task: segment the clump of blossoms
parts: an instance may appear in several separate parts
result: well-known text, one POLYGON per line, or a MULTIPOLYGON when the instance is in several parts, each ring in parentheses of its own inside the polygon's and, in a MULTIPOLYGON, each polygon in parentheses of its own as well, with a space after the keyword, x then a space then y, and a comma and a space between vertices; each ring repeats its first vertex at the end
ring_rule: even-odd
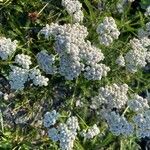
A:
POLYGON ((128 101, 128 106, 131 110, 135 112, 142 111, 148 109, 149 109, 149 107, 147 99, 145 99, 142 97, 136 94, 132 97, 133 98, 128 101))
POLYGON ((79 126, 77 117, 72 116, 67 119, 66 123, 62 123, 56 124, 57 118, 58 120, 58 116, 59 114, 54 110, 51 112, 47 112, 44 116, 44 125, 46 128, 50 128, 48 130, 48 134, 49 138, 53 140, 55 142, 59 142, 60 148, 63 150, 72 150, 73 148, 74 142, 76 138, 77 134, 78 129, 79 131, 79 126))
POLYGON ((56 122, 59 116, 59 113, 56 112, 56 110, 54 110, 50 112, 46 112, 44 116, 43 122, 45 127, 47 128, 55 124, 56 124, 56 122))
POLYGON ((114 38, 115 39, 119 39, 118 38, 120 34, 119 30, 118 29, 114 19, 111 17, 105 17, 102 23, 99 24, 97 28, 97 32, 99 35, 99 37, 100 43, 106 46, 108 46, 112 43, 113 43, 114 38))
POLYGON ((125 65, 125 60, 123 56, 124 55, 120 55, 116 60, 116 64, 117 64, 122 67, 126 66, 125 65))
POLYGON ((125 84, 121 85, 113 84, 113 85, 100 88, 100 94, 92 99, 92 103, 91 108, 97 110, 97 115, 101 115, 108 125, 110 131, 117 136, 122 135, 130 136, 132 134, 136 133, 137 137, 141 138, 142 137, 150 137, 150 119, 149 115, 150 115, 148 100, 147 99, 142 97, 137 94, 132 95, 130 99, 127 93, 129 87, 125 84), (132 115, 131 115, 129 120, 127 116, 125 116, 126 111, 128 111, 128 112, 132 111, 132 115), (99 109, 100 112, 98 112, 99 109), (122 115, 119 114, 123 113, 122 114, 122 115))
POLYGON ((37 86, 48 86, 48 83, 49 79, 42 75, 41 74, 40 70, 36 68, 31 68, 33 69, 30 69, 29 75, 29 79, 32 80, 34 85, 37 86))
POLYGON ((146 23, 146 25, 145 30, 144 28, 140 28, 138 31, 138 39, 136 38, 132 38, 134 39, 130 40, 130 45, 132 49, 127 52, 125 56, 126 67, 129 72, 133 73, 137 72, 138 68, 142 68, 146 66, 146 65, 149 61, 149 55, 150 37, 149 39, 150 33, 150 22, 146 23))
POLYGON ((23 67, 21 68, 29 69, 31 64, 32 64, 31 59, 31 57, 27 55, 21 54, 17 54, 15 57, 15 63, 21 66, 23 67))
POLYGON ((147 51, 146 59, 149 64, 150 62, 150 50, 148 53, 147 51))
POLYGON ((133 99, 129 101, 128 105, 131 110, 135 112, 135 114, 132 118, 133 123, 135 127, 136 135, 137 137, 141 138, 150 137, 150 111, 149 109, 150 107, 148 103, 148 99, 142 98, 141 96, 135 95, 134 95, 133 99))
POLYGON ((10 38, 0 37, 0 57, 2 60, 6 60, 16 51, 17 45, 17 41, 16 40, 12 41, 11 40, 10 38))
POLYGON ((109 113, 105 112, 107 113, 103 114, 103 116, 107 122, 108 126, 109 126, 110 130, 113 134, 119 136, 117 135, 123 134, 121 135, 125 135, 127 136, 132 134, 134 130, 134 128, 132 124, 128 122, 126 118, 123 116, 119 116, 121 115, 115 112, 116 111, 112 111, 109 113))
POLYGON ((49 79, 41 75, 41 72, 36 72, 40 70, 35 69, 37 70, 33 69, 25 69, 15 66, 11 66, 11 70, 8 77, 11 88, 11 89, 16 90, 23 90, 26 82, 30 80, 32 80, 34 85, 37 86, 47 86, 48 84, 49 79))
POLYGON ((92 139, 100 133, 100 131, 96 124, 95 124, 87 130, 83 130, 82 134, 84 138, 88 139, 92 139))
POLYGON ((129 72, 133 73, 137 72, 138 68, 146 67, 144 66, 147 64, 146 60, 147 52, 147 48, 144 47, 142 42, 138 39, 134 38, 135 39, 130 40, 130 44, 132 48, 130 51, 129 50, 125 56, 126 66, 126 67, 129 72))
POLYGON ((54 66, 55 60, 55 59, 54 55, 51 54, 50 56, 46 50, 43 51, 39 52, 36 56, 39 67, 47 74, 55 74, 57 71, 57 69, 55 65, 54 66))
POLYGON ((16 66, 11 65, 11 67, 10 65, 11 71, 10 70, 8 78, 11 88, 11 89, 16 90, 23 90, 26 82, 29 81, 33 81, 33 84, 36 86, 47 86, 48 84, 49 79, 44 76, 42 76, 40 70, 35 68, 29 69, 23 68, 16 66))
POLYGON ((29 71, 28 69, 24 69, 16 66, 11 66, 11 70, 13 70, 9 73, 9 77, 8 77, 11 88, 11 89, 18 90, 23 90, 24 88, 24 84, 27 82, 28 78, 29 71))
POLYGON ((106 107, 107 109, 111 109, 115 108, 120 109, 127 103, 128 99, 127 93, 128 91, 128 85, 126 84, 118 85, 114 83, 115 84, 109 85, 111 86, 107 85, 105 87, 101 87, 99 90, 99 95, 94 97, 93 99, 92 97, 92 103, 91 108, 94 109, 99 109, 102 105, 106 107))
POLYGON ((70 24, 60 25, 52 23, 51 25, 48 25, 41 30, 40 33, 45 35, 45 38, 51 37, 51 36, 55 37, 55 50, 56 52, 59 56, 59 63, 58 72, 68 80, 72 80, 77 77, 83 72, 85 78, 89 80, 99 80, 103 77, 101 76, 106 76, 108 71, 111 69, 105 65, 100 63, 100 61, 104 59, 104 56, 100 49, 99 49, 92 45, 90 41, 84 41, 88 34, 87 29, 87 28, 83 26, 76 23, 72 25, 70 24))
POLYGON ((145 15, 145 16, 149 17, 147 16, 150 16, 150 5, 149 5, 146 10, 145 15))
POLYGON ((82 7, 82 3, 81 3, 77 0, 62 0, 62 6, 64 6, 69 14, 73 17, 73 21, 76 22, 82 22, 83 20, 84 15, 81 9, 82 7))
POLYGON ((142 113, 139 113, 135 116, 134 116, 133 120, 136 126, 136 133, 137 137, 141 138, 150 137, 150 110, 145 110, 147 111, 143 111, 142 113))
POLYGON ((145 28, 140 28, 138 31, 138 35, 139 39, 141 39, 147 37, 148 38, 150 34, 150 22, 148 22, 147 24, 146 22, 145 28))

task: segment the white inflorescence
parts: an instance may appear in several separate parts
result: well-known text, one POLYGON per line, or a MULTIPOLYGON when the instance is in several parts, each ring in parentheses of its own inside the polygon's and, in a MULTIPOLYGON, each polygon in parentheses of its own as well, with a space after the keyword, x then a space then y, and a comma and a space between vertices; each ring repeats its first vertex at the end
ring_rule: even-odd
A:
POLYGON ((44 50, 44 51, 39 52, 36 56, 39 66, 45 73, 46 71, 46 74, 55 74, 56 72, 56 67, 54 66, 55 60, 54 56, 53 55, 49 55, 47 51, 44 50))
POLYGON ((77 117, 71 116, 73 117, 68 118, 67 122, 66 123, 69 129, 73 131, 79 130, 81 128, 79 126, 77 117))
POLYGON ((54 142, 57 142, 59 140, 58 131, 57 129, 53 127, 54 128, 50 128, 48 131, 48 135, 50 139, 51 138, 54 142))
POLYGON ((96 48, 95 46, 91 45, 90 41, 84 41, 88 34, 87 29, 87 28, 77 23, 72 25, 70 24, 61 25, 55 24, 52 23, 50 26, 48 25, 41 30, 40 33, 44 34, 46 39, 50 36, 54 36, 56 41, 55 44, 55 51, 58 53, 60 60, 58 71, 62 76, 66 76, 64 77, 69 80, 74 80, 72 79, 76 78, 83 72, 85 77, 89 80, 99 80, 103 77, 101 76, 106 76, 108 71, 111 69, 105 65, 100 63, 100 61, 104 59, 104 56, 100 49, 96 48))
POLYGON ((49 127, 55 124, 59 116, 59 114, 55 111, 57 110, 52 110, 54 111, 48 112, 45 113, 43 123, 44 121, 44 126, 48 128, 49 127))
POLYGON ((17 54, 15 57, 15 63, 16 63, 21 66, 25 69, 29 69, 31 64, 32 64, 31 59, 31 57, 27 55, 21 54, 17 54))
POLYGON ((149 108, 148 102, 147 99, 145 99, 142 97, 136 94, 137 95, 134 95, 132 99, 128 101, 128 105, 131 110, 136 112, 141 111, 142 111, 149 108))
POLYGON ((11 88, 11 89, 16 90, 23 90, 24 88, 25 83, 29 80, 32 80, 34 85, 39 86, 47 86, 48 84, 49 79, 41 75, 41 74, 40 70, 35 68, 31 69, 26 69, 15 66, 11 66, 11 71, 9 73, 9 81, 11 88))
POLYGON ((132 125, 132 124, 129 123, 124 116, 120 116, 120 115, 113 111, 111 112, 107 114, 107 113, 104 115, 106 120, 111 132, 116 135, 117 135, 117 136, 121 134, 124 135, 128 136, 129 135, 133 133, 134 129, 132 125))
POLYGON ((40 70, 36 68, 32 68, 31 70, 30 68, 29 77, 32 81, 33 80, 35 80, 33 79, 37 76, 40 76, 41 74, 40 70))
POLYGON ((136 126, 136 130, 137 132, 136 133, 137 137, 141 138, 150 137, 150 110, 147 110, 142 113, 137 114, 133 119, 134 122, 136 126))
POLYGON ((117 64, 122 67, 126 66, 125 65, 125 60, 123 56, 121 54, 116 60, 116 64, 117 64))
POLYGON ((95 97, 92 99, 92 103, 91 108, 96 109, 97 109, 103 105, 104 105, 108 108, 111 109, 115 108, 119 109, 121 108, 127 103, 128 99, 127 93, 128 91, 128 85, 126 84, 120 85, 114 84, 110 86, 106 85, 105 87, 101 87, 99 90, 99 95, 95 97))
POLYGON ((56 125, 54 124, 56 124, 56 120, 58 119, 58 113, 54 110, 51 112, 47 112, 44 116, 44 126, 48 128, 54 125, 55 125, 56 126, 54 127, 53 127, 48 130, 48 134, 49 138, 53 140, 55 142, 59 142, 60 148, 63 150, 71 150, 73 149, 73 145, 77 135, 77 130, 79 130, 79 126, 77 117, 71 116, 73 117, 67 118, 69 119, 65 122, 67 123, 60 123, 56 125))
POLYGON ((150 51, 148 51, 146 57, 147 62, 150 63, 150 51))
POLYGON ((105 17, 102 23, 101 22, 97 28, 97 32, 99 35, 99 37, 100 43, 106 46, 108 46, 112 43, 114 39, 118 39, 118 38, 120 34, 119 29, 118 31, 117 26, 114 19, 111 17, 105 17))
POLYGON ((12 70, 9 74, 9 81, 11 88, 11 89, 18 90, 23 90, 24 89, 24 85, 25 83, 28 79, 29 70, 27 69, 23 69, 19 67, 15 66, 11 66, 11 70, 12 70))
POLYGON ((148 6, 145 13, 145 16, 150 16, 150 6, 148 6))
POLYGON ((48 83, 49 79, 44 76, 40 75, 36 76, 33 80, 33 84, 36 86, 48 86, 48 83))
POLYGON ((130 40, 130 42, 132 49, 125 55, 126 67, 129 72, 133 73, 137 72, 138 68, 146 67, 144 66, 148 63, 146 63, 147 49, 145 48, 140 40, 134 38, 133 40, 130 40))
POLYGON ((37 86, 47 86, 48 84, 49 79, 44 76, 42 76, 40 70, 35 68, 31 69, 30 68, 29 77, 33 82, 34 85, 37 86))
POLYGON ((73 130, 70 130, 66 124, 60 124, 58 128, 59 133, 59 137, 60 147, 62 150, 72 150, 73 149, 73 145, 77 134, 77 132, 73 130))
POLYGON ((100 132, 100 131, 96 124, 93 125, 93 126, 86 131, 86 129, 83 134, 84 138, 89 139, 91 139, 98 135, 100 132))
POLYGON ((2 60, 7 60, 16 50, 17 45, 17 41, 16 40, 12 41, 11 40, 9 37, 8 39, 4 37, 0 37, 0 56, 2 60))
POLYGON ((73 21, 76 22, 82 22, 83 20, 84 15, 81 9, 82 8, 82 4, 77 0, 62 0, 62 6, 64 6, 69 14, 73 17, 73 21))

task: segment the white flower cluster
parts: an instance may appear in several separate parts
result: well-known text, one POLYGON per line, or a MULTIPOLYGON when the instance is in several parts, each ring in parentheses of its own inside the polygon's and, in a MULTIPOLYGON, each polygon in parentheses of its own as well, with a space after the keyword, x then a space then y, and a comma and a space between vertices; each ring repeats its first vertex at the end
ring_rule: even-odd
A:
POLYGON ((84 138, 89 139, 91 139, 98 135, 100 132, 100 131, 96 124, 93 125, 93 126, 86 131, 85 129, 82 134, 83 134, 84 138))
POLYGON ((49 79, 41 75, 41 74, 40 70, 35 68, 31 69, 25 69, 15 66, 11 66, 11 72, 9 74, 9 81, 11 88, 11 89, 16 90, 23 90, 24 88, 25 83, 29 80, 32 80, 34 85, 39 86, 47 86, 48 84, 49 79))
POLYGON ((73 17, 73 21, 76 22, 82 22, 84 17, 84 15, 81 9, 82 8, 82 4, 77 0, 62 0, 62 6, 64 6, 69 14, 73 17))
POLYGON ((7 60, 16 50, 17 45, 17 41, 16 40, 12 41, 11 40, 9 37, 8 39, 4 37, 0 37, 0 58, 3 60, 7 60))
POLYGON ((44 121, 44 126, 48 128, 49 127, 55 124, 59 116, 59 113, 56 112, 56 110, 54 110, 50 112, 46 112, 44 116, 43 123, 44 121))
POLYGON ((32 64, 31 59, 31 57, 27 55, 21 54, 17 54, 15 57, 15 63, 16 63, 21 66, 25 69, 29 69, 31 64, 32 64))
POLYGON ((58 140, 61 149, 64 150, 71 150, 73 149, 73 145, 76 137, 77 135, 77 130, 79 130, 78 118, 77 120, 77 118, 73 116, 67 119, 66 123, 60 123, 57 125, 55 125, 56 123, 57 118, 58 120, 58 113, 54 110, 51 112, 47 112, 44 116, 44 126, 48 128, 54 125, 56 126, 57 127, 53 127, 48 130, 48 135, 50 138, 51 139, 55 142, 57 142, 58 140))
POLYGON ((36 56, 39 66, 46 74, 55 74, 57 70, 57 69, 54 64, 55 62, 55 57, 51 54, 50 56, 47 51, 44 50, 44 51, 39 52, 36 56))
POLYGON ((131 110, 135 112, 142 111, 149 108, 148 102, 147 99, 145 99, 142 97, 136 94, 135 94, 132 99, 128 101, 128 105, 131 110))
POLYGON ((131 41, 130 39, 130 43, 132 48, 130 51, 129 50, 125 56, 126 66, 126 67, 129 72, 133 73, 137 72, 138 68, 146 67, 144 66, 148 63, 146 63, 147 50, 143 45, 141 41, 135 38, 134 37, 131 41))
POLYGON ((49 79, 42 75, 41 74, 40 70, 35 68, 31 68, 33 69, 30 69, 29 76, 30 80, 32 80, 34 85, 37 86, 48 86, 48 83, 49 79))
POLYGON ((149 5, 146 10, 145 15, 146 16, 150 16, 150 5, 149 5))
POLYGON ((117 136, 121 134, 124 135, 128 136, 129 135, 133 133, 134 129, 133 125, 128 122, 124 116, 120 116, 120 115, 113 111, 112 111, 109 113, 104 114, 105 120, 106 118, 107 123, 109 126, 110 130, 113 134, 117 135, 117 136))
POLYGON ((147 37, 148 38, 150 34, 150 22, 148 22, 147 24, 146 22, 145 29, 144 28, 140 28, 138 31, 138 37, 141 39, 145 37, 147 37))
POLYGON ((126 66, 125 65, 125 60, 123 56, 121 54, 116 60, 116 64, 117 64, 122 67, 126 66))
POLYGON ((24 69, 16 66, 11 66, 11 70, 12 70, 9 74, 9 75, 8 79, 9 77, 9 81, 11 88, 11 89, 18 90, 22 90, 24 89, 24 85, 25 83, 28 79, 29 70, 28 69, 24 69))
MULTIPOLYGON (((127 92, 129 87, 125 84, 118 86, 117 84, 113 84, 113 85, 100 88, 99 91, 99 95, 93 98, 91 108, 94 109, 98 109, 101 111, 97 111, 97 114, 102 116, 103 119, 105 119, 109 127, 111 132, 117 136, 121 134, 126 136, 132 134, 136 131, 137 136, 141 138, 142 137, 150 137, 150 116, 149 118, 150 113, 148 101, 148 99, 142 97, 137 94, 132 95, 131 99, 130 97, 129 99, 127 92), (127 119, 124 115, 127 110, 129 111, 131 110, 134 112, 132 117, 131 117, 129 122, 127 119), (121 115, 117 112, 121 112, 119 111, 123 111, 123 114, 121 115), (125 106, 127 107, 122 107, 125 106)), ((87 135, 85 133, 84 131, 83 135, 87 135)))
POLYGON ((129 72, 133 73, 137 72, 138 68, 141 68, 146 66, 146 64, 150 62, 150 37, 149 39, 150 33, 150 22, 148 22, 147 24, 146 22, 146 25, 145 29, 141 28, 138 31, 138 39, 136 38, 132 38, 134 39, 130 40, 130 44, 132 49, 128 51, 126 55, 125 56, 126 67, 129 72))
POLYGON ((127 91, 128 93, 128 86, 127 84, 119 85, 118 85, 114 83, 110 86, 106 85, 105 87, 101 87, 99 90, 99 95, 95 97, 92 99, 92 103, 91 108, 96 109, 100 108, 103 105, 109 109, 117 108, 118 109, 122 108, 127 102, 128 100, 127 91))
POLYGON ((148 51, 146 57, 147 62, 150 63, 150 51, 148 51))
POLYGON ((99 37, 100 43, 106 46, 108 46, 112 43, 114 39, 118 39, 118 38, 120 34, 119 29, 118 31, 117 26, 114 19, 111 17, 105 17, 102 23, 99 24, 97 28, 97 32, 99 35, 99 37))
POLYGON ((55 51, 58 53, 60 61, 58 72, 67 79, 70 80, 74 80, 72 79, 76 78, 83 72, 85 77, 89 80, 99 80, 103 77, 101 76, 106 76, 108 71, 110 70, 109 67, 105 66, 104 64, 100 64, 100 61, 104 59, 104 56, 100 49, 99 49, 92 45, 89 41, 84 41, 88 34, 87 29, 87 28, 77 23, 73 24, 74 25, 68 24, 63 25, 53 24, 53 22, 50 26, 48 25, 41 30, 40 33, 45 35, 45 38, 48 38, 50 36, 54 36, 56 41, 55 44, 55 51))
POLYGON ((142 113, 137 114, 133 119, 134 123, 135 123, 137 132, 136 133, 137 137, 143 138, 148 137, 150 137, 150 110, 147 110, 142 113))

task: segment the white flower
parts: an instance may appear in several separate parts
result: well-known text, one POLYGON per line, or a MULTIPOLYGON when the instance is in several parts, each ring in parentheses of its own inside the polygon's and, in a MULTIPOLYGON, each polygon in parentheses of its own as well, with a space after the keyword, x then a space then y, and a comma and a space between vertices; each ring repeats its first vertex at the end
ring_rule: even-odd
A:
POLYGON ((141 68, 145 66, 146 65, 146 61, 147 49, 142 45, 141 41, 135 38, 131 40, 130 39, 130 43, 132 48, 130 51, 129 50, 125 56, 126 66, 126 67, 129 72, 133 73, 137 72, 138 68, 141 68))
POLYGON ((150 63, 150 50, 148 53, 147 51, 146 58, 147 62, 150 63))
POLYGON ((80 129, 79 126, 77 117, 71 116, 73 117, 68 118, 67 122, 66 123, 69 129, 73 131, 79 130, 80 129))
POLYGON ((69 130, 66 124, 60 124, 58 128, 59 133, 59 137, 60 147, 62 150, 72 150, 73 148, 73 146, 76 136, 77 133, 71 130, 69 130))
POLYGON ((83 135, 85 137, 83 138, 91 139, 98 135, 100 132, 100 131, 96 124, 93 125, 93 126, 86 131, 85 131, 83 135))
POLYGON ((0 93, 0 99, 4 94, 1 90, 0 93))
POLYGON ((57 142, 59 140, 59 136, 58 131, 56 128, 51 128, 48 130, 48 134, 49 138, 50 138, 55 142, 57 142))
POLYGON ((48 84, 49 79, 44 76, 40 75, 36 76, 33 80, 33 84, 37 86, 47 86, 48 84))
POLYGON ((83 21, 83 17, 84 17, 82 10, 81 12, 82 4, 77 0, 62 0, 62 6, 64 6, 69 14, 73 17, 73 21, 76 22, 82 22, 83 21))
POLYGON ((9 81, 11 88, 11 89, 18 90, 23 90, 24 89, 24 85, 27 80, 28 80, 28 76, 29 70, 27 69, 23 69, 19 67, 15 66, 11 66, 11 70, 12 70, 9 74, 9 81))
POLYGON ((59 116, 59 114, 55 111, 57 110, 52 110, 54 111, 48 112, 45 113, 43 123, 44 121, 44 126, 48 128, 49 127, 55 124, 59 116))
POLYGON ((40 70, 36 68, 32 68, 29 72, 29 77, 32 81, 36 76, 40 76, 41 74, 40 70))
POLYGON ((110 129, 110 130, 113 134, 117 135, 117 136, 121 134, 124 135, 128 136, 129 135, 133 133, 133 129, 134 129, 132 125, 128 122, 124 116, 120 116, 120 115, 113 111, 109 113, 107 115, 107 112, 104 116, 110 129))
POLYGON ((31 57, 27 55, 21 54, 19 54, 15 56, 15 63, 16 63, 26 69, 29 69, 29 66, 33 63, 31 61, 31 57))
POLYGON ((134 116, 133 120, 136 126, 137 126, 136 131, 136 133, 137 137, 141 138, 150 137, 150 110, 147 110, 142 113, 140 113, 135 116, 134 116))
POLYGON ((148 102, 147 99, 142 98, 142 97, 136 94, 135 94, 132 99, 128 101, 128 105, 130 109, 136 112, 138 111, 142 111, 149 108, 148 102))
POLYGON ((119 29, 118 31, 117 26, 114 19, 111 17, 105 17, 102 23, 101 22, 97 28, 97 32, 99 35, 99 37, 100 43, 106 46, 108 46, 112 43, 114 39, 118 39, 118 38, 120 34, 119 29))
POLYGON ((6 93, 5 92, 3 96, 4 100, 8 100, 9 99, 9 95, 6 93))
POLYGON ((128 85, 126 84, 121 85, 113 84, 110 86, 106 85, 105 87, 101 87, 99 90, 99 95, 95 97, 92 99, 92 103, 91 108, 96 109, 100 108, 103 104, 104 105, 108 108, 112 109, 115 108, 119 109, 123 107, 127 103, 128 99, 127 93, 128 91, 128 85))
POLYGON ((11 41, 11 40, 9 37, 8 39, 4 37, 0 37, 0 56, 2 60, 7 60, 16 50, 17 45, 17 41, 15 40, 16 41, 11 41))
MULTIPOLYGON (((50 36, 54 36, 56 41, 55 42, 55 50, 57 54, 58 52, 59 58, 59 65, 58 72, 68 80, 72 80, 77 77, 83 72, 85 77, 89 80, 99 80, 103 77, 101 76, 106 76, 108 71, 110 70, 109 67, 105 66, 104 64, 100 64, 100 61, 104 59, 104 56, 100 49, 97 48, 90 43, 90 41, 84 41, 88 34, 87 29, 87 28, 83 26, 78 23, 72 24, 74 25, 68 24, 63 25, 54 24, 52 23, 49 27, 48 25, 41 30, 40 33, 45 35, 45 38, 48 38, 50 36), (88 67, 91 69, 87 70, 87 68, 88 67), (95 72, 91 71, 95 70, 95 72)), ((47 68, 44 70, 52 70, 52 60, 45 64, 49 64, 50 65, 43 65, 45 61, 41 61, 42 63, 42 67, 40 68, 47 68)), ((46 56, 49 57, 51 56, 46 56)))
POLYGON ((46 74, 55 74, 56 73, 56 69, 55 65, 54 67, 55 59, 53 55, 48 55, 47 51, 43 51, 39 52, 36 56, 39 66, 45 73, 46 71, 46 74))
POLYGON ((125 60, 123 56, 121 54, 116 60, 116 64, 118 64, 120 66, 124 67, 125 65, 125 60))

